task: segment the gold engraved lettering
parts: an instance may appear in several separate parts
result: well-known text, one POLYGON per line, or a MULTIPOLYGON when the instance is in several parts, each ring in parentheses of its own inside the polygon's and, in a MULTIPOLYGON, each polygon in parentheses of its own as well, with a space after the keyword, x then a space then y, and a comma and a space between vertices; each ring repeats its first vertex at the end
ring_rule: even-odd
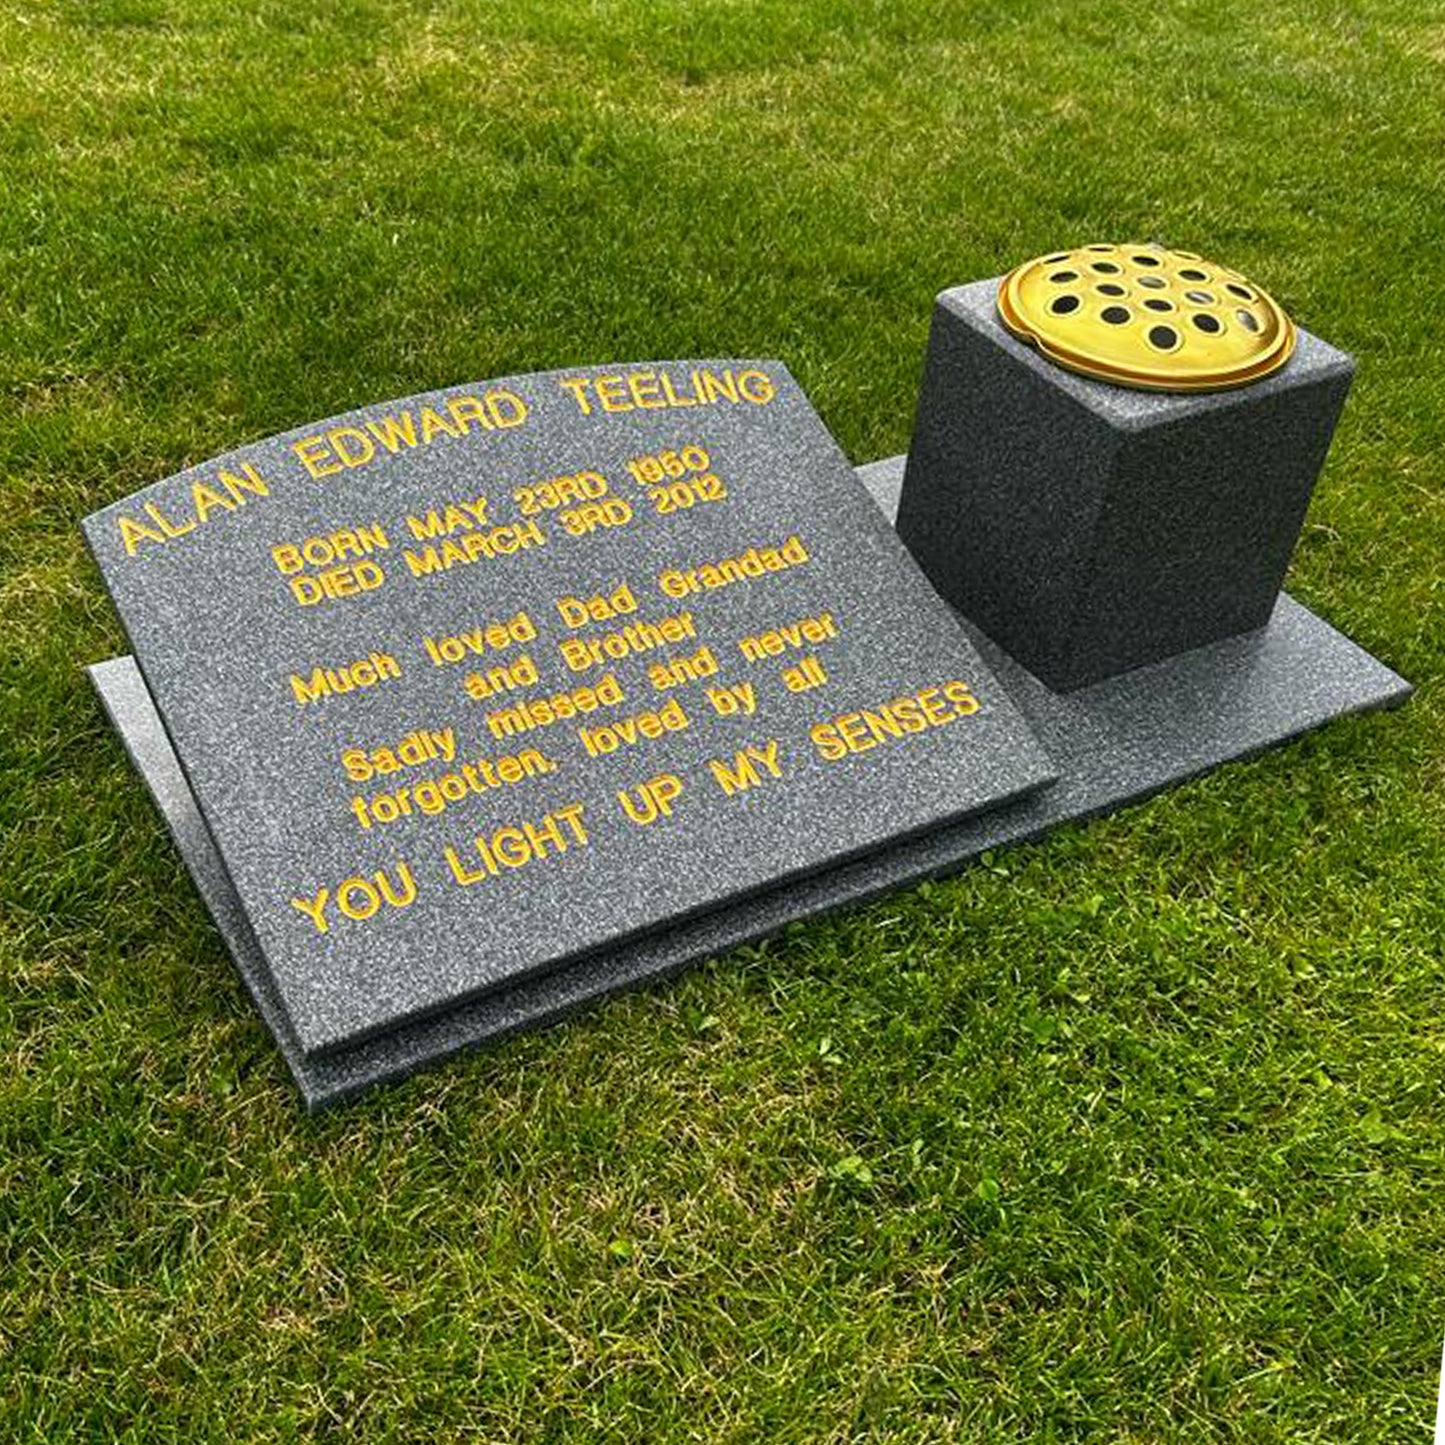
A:
POLYGON ((395 454, 402 445, 413 449, 417 444, 415 425, 409 411, 398 414, 387 414, 377 421, 367 422, 367 429, 375 439, 388 453, 395 454))
POLYGON ((570 391, 576 401, 583 416, 591 415, 592 408, 586 394, 591 385, 590 380, 586 378, 564 378, 559 380, 559 385, 566 390, 570 391))
POLYGON ((448 504, 443 509, 431 508, 422 519, 408 514, 406 523, 414 538, 421 541, 453 535, 458 532, 472 532, 488 525, 488 497, 482 496, 470 501, 460 501, 448 504))
POLYGON ((463 661, 490 651, 501 651, 515 644, 530 642, 537 637, 537 629, 529 614, 523 611, 510 620, 483 624, 458 634, 423 637, 423 647, 434 666, 443 666, 463 661))
POLYGON ((845 713, 809 728, 809 736, 820 758, 825 761, 838 761, 852 754, 865 753, 881 745, 926 733, 932 729, 944 727, 980 711, 981 704, 969 684, 954 680, 899 697, 873 707, 845 713))
POLYGON ((343 424, 291 443, 291 450, 315 481, 347 470, 360 468, 406 448, 432 445, 439 437, 458 439, 469 435, 473 424, 486 431, 511 428, 525 423, 530 412, 524 399, 508 388, 494 388, 479 398, 466 394, 443 397, 438 406, 421 406, 415 414, 409 409, 388 413, 359 425, 343 424))
POLYGON ((668 598, 681 599, 695 593, 735 584, 805 564, 811 559, 799 536, 793 535, 777 546, 749 548, 739 555, 701 564, 695 568, 669 569, 659 574, 657 581, 660 589, 668 598))
POLYGON ((630 373, 627 378, 628 386, 633 405, 639 408, 665 408, 668 404, 662 394, 656 373, 648 371, 630 373))
POLYGON ((439 760, 450 763, 456 757, 456 738, 453 728, 420 729, 410 732, 394 746, 381 746, 370 750, 356 747, 344 748, 339 755, 341 764, 349 779, 355 782, 366 782, 375 776, 393 773, 405 767, 415 767, 439 760))
POLYGON ((783 669, 780 676, 786 690, 795 694, 805 692, 825 685, 828 679, 827 672, 817 657, 810 655, 803 658, 798 664, 783 669))
POLYGON ((669 657, 664 661, 651 664, 647 669, 649 681, 656 690, 663 691, 708 677, 718 675, 719 663, 711 648, 705 645, 689 657, 669 657))
POLYGON ((345 468, 358 468, 370 462, 376 454, 376 446, 372 439, 359 429, 351 426, 331 428, 326 434, 326 439, 335 454, 345 468))
POLYGON ((779 757, 779 744, 775 738, 761 745, 748 745, 734 755, 731 763, 718 759, 710 759, 707 764, 710 774, 728 797, 758 786, 765 780, 764 775, 776 779, 782 778, 782 767, 779 757))
POLYGON ((690 611, 656 620, 632 622, 619 630, 595 636, 565 638, 556 644, 563 659, 571 672, 583 672, 630 656, 695 638, 694 616, 690 611))
POLYGON ((737 645, 746 661, 755 662, 781 655, 790 648, 800 650, 806 646, 818 645, 835 638, 839 633, 832 613, 824 613, 739 639, 737 645))
POLYGON ((421 410, 422 434, 422 444, 429 444, 438 433, 451 437, 464 434, 455 426, 447 421, 434 408, 426 407, 421 410))
POLYGON ((337 561, 350 557, 366 557, 378 550, 389 550, 390 542, 380 521, 351 528, 342 528, 328 534, 311 536, 298 543, 279 543, 271 547, 272 562, 283 575, 293 575, 309 568, 325 568, 337 561))
POLYGON ((620 376, 599 376, 594 383, 594 390, 605 411, 610 412, 626 412, 634 409, 633 404, 628 398, 626 379, 620 376))
POLYGON ((335 600, 373 590, 383 585, 385 574, 377 562, 363 561, 350 566, 337 567, 310 574, 292 577, 288 585, 298 606, 313 606, 328 600, 335 600))
POLYGON ((673 805, 683 792, 684 786, 681 779, 674 773, 662 773, 632 788, 617 790, 617 797, 625 815, 633 824, 645 827, 673 814, 673 805))
POLYGON ((719 715, 726 716, 737 714, 750 716, 756 712, 757 704, 755 687, 750 683, 745 682, 706 687, 705 692, 708 700, 719 715))
POLYGON ((698 404, 698 399, 696 395, 683 394, 679 395, 674 389, 674 384, 671 376, 664 371, 660 378, 660 383, 662 394, 667 404, 671 407, 691 407, 698 404))
POLYGON ((515 754, 495 758, 479 757, 459 765, 454 770, 432 775, 404 786, 366 796, 354 795, 349 804, 352 814, 363 831, 418 814, 430 817, 444 812, 449 806, 490 791, 556 772, 559 765, 537 749, 527 748, 515 754))
POLYGON ((244 462, 240 467, 241 476, 224 469, 218 470, 218 478, 222 485, 238 506, 245 504, 244 492, 265 497, 270 495, 269 487, 253 465, 244 462))
POLYGON ((141 505, 145 521, 123 514, 116 518, 117 530, 127 557, 134 557, 143 543, 166 543, 191 534, 212 518, 212 513, 230 514, 247 505, 249 497, 270 496, 269 485, 251 463, 240 463, 237 472, 218 468, 214 486, 198 479, 191 481, 188 496, 189 512, 172 520, 154 500, 141 505))
POLYGON ((570 691, 543 698, 523 699, 506 708, 489 713, 485 721, 493 738, 499 740, 589 714, 601 708, 619 705, 626 695, 615 675, 608 673, 593 686, 580 686, 570 691))
POLYGON ((373 652, 367 657, 343 667, 314 667, 308 676, 293 672, 289 680, 296 703, 300 706, 319 702, 331 697, 365 689, 399 678, 401 670, 396 658, 389 653, 373 652))
POLYGON ((538 669, 530 654, 520 654, 509 663, 501 664, 485 670, 468 673, 463 680, 463 687, 469 698, 480 701, 500 694, 519 690, 537 685, 540 680, 538 669))
POLYGON ((475 423, 485 430, 494 429, 494 424, 482 400, 472 396, 464 395, 448 398, 445 403, 448 413, 464 435, 468 433, 471 425, 475 423))
POLYGON ((624 583, 609 594, 598 593, 587 599, 567 596, 557 599, 556 604, 559 615, 566 626, 573 629, 584 627, 594 621, 608 621, 618 616, 634 613, 637 609, 637 599, 628 585, 624 583))
POLYGON ((692 723, 678 698, 671 698, 658 710, 641 712, 631 717, 613 719, 606 724, 578 727, 577 734, 589 756, 595 757, 609 754, 624 746, 631 746, 688 728, 692 723))
POLYGON ((313 435, 292 444, 292 449, 312 478, 318 480, 345 470, 343 464, 332 457, 325 439, 319 435, 313 435))
POLYGON ((716 372, 709 368, 694 368, 681 380, 665 370, 643 370, 621 374, 558 378, 558 386, 572 396, 582 417, 630 412, 639 409, 679 408, 726 403, 735 405, 748 404, 760 406, 770 403, 776 394, 776 385, 765 370, 749 367, 736 371, 729 367, 716 372))
POLYGON ((404 549, 402 555, 413 577, 419 578, 446 572, 458 565, 468 566, 483 561, 512 555, 546 543, 546 537, 535 519, 519 523, 502 524, 486 530, 467 533, 458 541, 448 538, 439 545, 430 545, 418 551, 404 549))
POLYGON ((415 878, 407 862, 400 860, 395 865, 396 880, 395 884, 385 869, 377 869, 368 877, 356 876, 345 879, 333 891, 328 887, 322 887, 309 897, 290 897, 290 905, 310 921, 317 934, 328 934, 331 922, 327 915, 328 901, 344 918, 364 922, 379 913, 384 903, 395 910, 407 907, 418 897, 415 878))
POLYGON ((195 510, 197 523, 205 523, 210 509, 218 507, 227 512, 234 511, 237 505, 233 499, 197 481, 192 484, 191 492, 193 506, 195 510))
POLYGON ((498 876, 505 870, 514 870, 564 854, 574 847, 586 847, 590 838, 583 821, 585 807, 580 802, 554 809, 536 823, 527 822, 499 827, 486 834, 476 834, 471 841, 470 850, 480 860, 481 868, 471 866, 470 853, 465 861, 457 849, 449 844, 444 850, 444 857, 455 883, 460 886, 470 886, 498 876))

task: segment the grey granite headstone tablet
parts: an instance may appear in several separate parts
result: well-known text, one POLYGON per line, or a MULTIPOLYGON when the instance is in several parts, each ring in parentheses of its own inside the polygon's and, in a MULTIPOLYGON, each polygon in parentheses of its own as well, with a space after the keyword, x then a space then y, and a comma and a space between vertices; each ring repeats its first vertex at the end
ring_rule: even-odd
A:
POLYGON ((919 572, 784 368, 774 361, 686 361, 514 377, 374 406, 249 446, 152 486, 85 519, 85 532, 133 644, 136 659, 228 878, 295 1046, 308 1059, 351 1048, 614 946, 1019 797, 1053 780, 1051 764, 967 636, 919 572))

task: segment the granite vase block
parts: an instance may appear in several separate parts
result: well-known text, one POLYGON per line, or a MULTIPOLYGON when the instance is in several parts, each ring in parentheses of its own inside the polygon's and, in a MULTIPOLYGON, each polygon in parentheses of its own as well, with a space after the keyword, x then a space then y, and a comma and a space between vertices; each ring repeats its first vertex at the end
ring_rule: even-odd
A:
POLYGON ((938 591, 1016 660, 1057 692, 1071 690, 1263 626, 1269 621, 1352 375, 1351 358, 1302 330, 1294 358, 1280 372, 1251 386, 1221 393, 1169 394, 1130 390, 1063 371, 1009 334, 995 314, 996 279, 945 291, 936 303, 921 395, 898 515, 899 534, 938 591))

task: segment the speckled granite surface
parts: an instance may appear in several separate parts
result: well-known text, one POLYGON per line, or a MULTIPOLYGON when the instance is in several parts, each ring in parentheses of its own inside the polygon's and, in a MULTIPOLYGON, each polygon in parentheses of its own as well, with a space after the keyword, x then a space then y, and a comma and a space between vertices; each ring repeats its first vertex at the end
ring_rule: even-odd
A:
POLYGON ((260 949, 298 1046, 309 1056, 338 1051, 579 957, 1018 796, 1055 776, 1025 721, 906 553, 790 374, 776 361, 660 362, 498 379, 374 406, 257 443, 156 484, 86 519, 85 530, 133 644, 135 656, 260 949))
MULTIPOLYGON (((975 640, 1062 773, 1061 781, 1023 799, 921 836, 894 841, 870 855, 621 945, 342 1051, 310 1058, 299 1048, 234 890, 133 661, 122 657, 92 667, 94 683, 134 762, 153 793, 218 929, 289 1065, 308 1108, 331 1104, 481 1042, 554 1019, 604 996, 666 975, 691 962, 775 931, 790 921, 870 897, 918 879, 954 869, 984 850, 1039 835, 1058 823, 1106 812, 1226 761, 1285 740, 1343 714, 1399 704, 1411 691, 1403 680, 1314 615, 1281 593, 1266 627, 1064 695, 1054 694, 979 636, 975 640)), ((860 469, 865 484, 887 517, 895 516, 904 459, 895 458, 860 469)))
POLYGON ((947 290, 937 300, 898 522, 898 531, 941 594, 1053 688, 1073 688, 1260 626, 1269 619, 1353 373, 1350 357, 1303 331, 1295 355, 1281 371, 1248 387, 1219 393, 1165 394, 1129 390, 1064 371, 1006 332, 995 314, 996 279, 947 290))

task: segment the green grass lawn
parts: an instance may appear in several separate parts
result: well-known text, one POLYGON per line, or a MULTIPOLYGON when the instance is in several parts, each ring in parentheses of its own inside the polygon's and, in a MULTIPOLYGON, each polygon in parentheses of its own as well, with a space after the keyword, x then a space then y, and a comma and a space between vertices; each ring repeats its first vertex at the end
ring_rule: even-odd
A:
POLYGON ((0 1430, 3 1440, 1407 1441, 1428 1439, 1445 1317, 1445 689, 1445 7, 1409 3, 905 3, 901 0, 393 3, 383 0, 9 0, 0 16, 0 1430), (76 525, 83 513, 225 448, 360 404, 488 375, 610 360, 725 353, 783 357, 857 461, 905 447, 933 294, 1059 245, 1157 236, 1255 275, 1307 326, 1357 355, 1360 371, 1289 580, 1294 593, 1418 684, 1404 712, 1360 719, 940 882, 818 924, 308 1120, 81 668, 124 643, 76 525))

